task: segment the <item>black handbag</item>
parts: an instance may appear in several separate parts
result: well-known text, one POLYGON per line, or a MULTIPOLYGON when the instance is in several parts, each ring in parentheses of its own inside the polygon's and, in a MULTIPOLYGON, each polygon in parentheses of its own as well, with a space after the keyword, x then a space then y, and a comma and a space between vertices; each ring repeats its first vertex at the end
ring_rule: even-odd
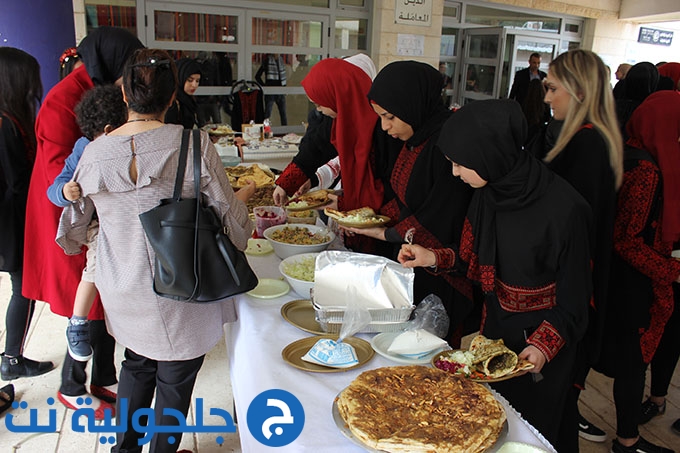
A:
POLYGON ((200 201, 201 141, 199 130, 193 129, 193 161, 195 198, 182 199, 181 194, 187 158, 190 129, 183 131, 177 172, 172 199, 162 199, 158 206, 139 215, 144 231, 156 255, 154 266, 154 292, 163 297, 186 302, 212 302, 251 290, 259 281, 248 263, 245 254, 237 249, 230 240, 219 218, 211 207, 204 206, 200 201))

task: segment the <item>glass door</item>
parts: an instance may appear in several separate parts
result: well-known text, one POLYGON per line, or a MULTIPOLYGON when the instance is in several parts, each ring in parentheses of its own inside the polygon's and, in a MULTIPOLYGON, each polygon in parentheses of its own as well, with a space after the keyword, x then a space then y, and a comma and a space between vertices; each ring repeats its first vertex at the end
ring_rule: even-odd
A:
POLYGON ((549 64, 557 56, 559 47, 560 40, 521 34, 515 34, 509 32, 506 46, 511 47, 509 55, 509 64, 510 70, 507 78, 504 78, 504 83, 502 84, 501 93, 503 97, 507 97, 517 71, 527 68, 530 56, 534 53, 538 53, 541 57, 540 70, 547 73, 549 64))
POLYGON ((504 52, 506 31, 501 27, 492 28, 467 29, 463 31, 463 60, 461 66, 461 74, 459 88, 459 104, 464 105, 474 100, 493 99, 498 98, 500 94, 500 84, 504 52))

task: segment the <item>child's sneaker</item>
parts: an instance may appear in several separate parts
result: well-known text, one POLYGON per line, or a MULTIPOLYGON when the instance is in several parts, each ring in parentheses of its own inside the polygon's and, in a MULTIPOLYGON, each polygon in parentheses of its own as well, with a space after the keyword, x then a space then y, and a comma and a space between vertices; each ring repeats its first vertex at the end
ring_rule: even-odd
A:
POLYGON ((73 325, 70 320, 66 330, 68 351, 70 356, 77 361, 86 362, 93 356, 93 350, 90 344, 89 327, 89 322, 87 321, 73 325))

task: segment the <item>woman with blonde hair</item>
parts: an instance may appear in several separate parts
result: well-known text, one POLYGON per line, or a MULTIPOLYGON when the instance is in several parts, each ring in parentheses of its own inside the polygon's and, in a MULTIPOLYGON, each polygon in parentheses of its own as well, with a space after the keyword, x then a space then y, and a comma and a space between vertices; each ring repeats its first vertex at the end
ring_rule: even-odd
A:
MULTIPOLYGON (((623 179, 623 143, 616 116, 614 100, 606 67, 598 55, 588 50, 576 49, 560 55, 550 63, 548 75, 544 81, 547 87, 545 102, 551 105, 554 119, 563 121, 562 129, 553 148, 549 151, 544 160, 550 168, 569 182, 589 203, 593 213, 593 226, 590 241, 592 261, 593 295, 587 333, 581 344, 574 372, 574 387, 570 397, 576 399, 584 385, 589 368, 597 360, 600 351, 613 241, 613 230, 616 206, 616 192, 623 179)), ((563 431, 561 438, 564 443, 556 445, 557 451, 578 451, 578 438, 574 432, 578 427, 579 435, 588 440, 603 442, 606 438, 605 434, 578 414, 572 413, 573 422, 563 424, 567 431, 563 431)), ((578 407, 573 404, 566 407, 578 407)))

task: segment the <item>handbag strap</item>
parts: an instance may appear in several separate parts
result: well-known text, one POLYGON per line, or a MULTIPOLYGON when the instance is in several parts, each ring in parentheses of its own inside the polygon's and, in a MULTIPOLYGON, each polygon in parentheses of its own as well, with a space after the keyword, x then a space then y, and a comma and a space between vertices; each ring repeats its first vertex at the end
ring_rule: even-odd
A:
MULTIPOLYGON (((192 129, 191 131, 193 134, 193 158, 194 182, 195 196, 197 200, 200 200, 200 188, 201 166, 201 144, 200 129, 192 129)), ((186 129, 185 132, 189 132, 186 129)))
MULTIPOLYGON (((181 140, 180 152, 178 162, 178 167, 175 182, 173 194, 173 200, 179 201, 181 197, 183 183, 186 165, 188 150, 189 136, 190 130, 184 128, 181 140)), ((200 137, 199 142, 200 144, 200 137)))

